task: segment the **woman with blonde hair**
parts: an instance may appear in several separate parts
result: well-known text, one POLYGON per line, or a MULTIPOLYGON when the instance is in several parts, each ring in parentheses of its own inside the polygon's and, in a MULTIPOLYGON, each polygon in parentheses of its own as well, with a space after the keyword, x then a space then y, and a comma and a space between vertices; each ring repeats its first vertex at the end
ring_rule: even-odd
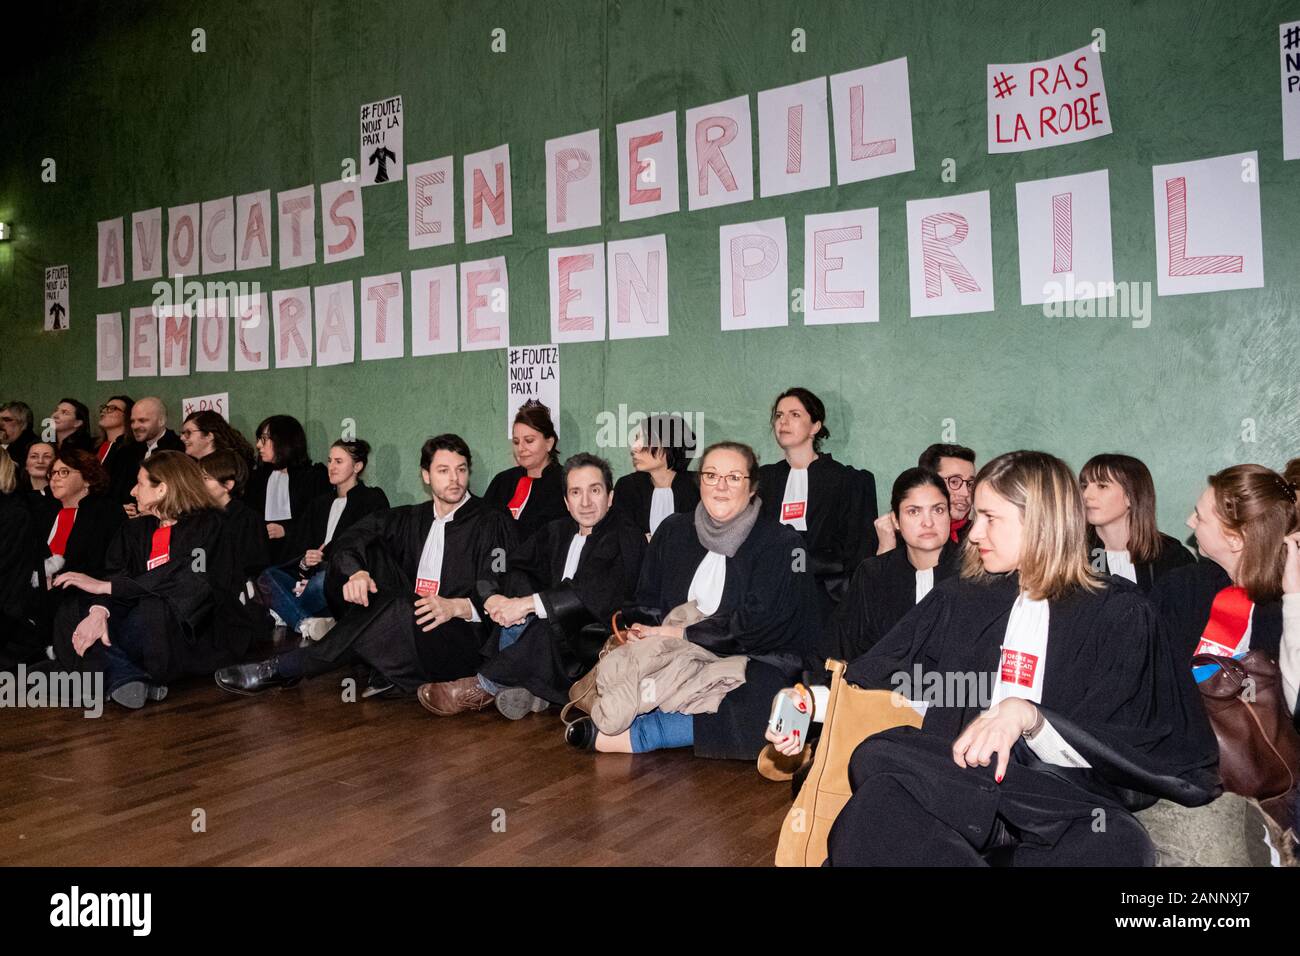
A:
POLYGON ((247 650, 247 631, 228 628, 241 582, 221 533, 223 522, 205 486, 201 467, 181 451, 160 451, 141 463, 132 493, 142 516, 125 524, 109 547, 104 580, 79 573, 64 573, 55 578, 54 586, 68 589, 55 620, 55 649, 63 666, 103 671, 108 695, 122 706, 137 709, 166 695, 168 683, 183 676, 206 674, 235 660, 247 650))
POLYGON ((849 770, 853 794, 829 834, 831 865, 1150 865, 1155 857, 1151 841, 1131 812, 1163 797, 1189 806, 1207 802, 1219 793, 1216 745, 1186 667, 1178 664, 1158 637, 1153 609, 1136 589, 1092 572, 1085 551, 1087 526, 1077 480, 1064 462, 1043 452, 1017 451, 994 458, 978 474, 974 491, 975 516, 959 576, 940 583, 870 651, 850 664, 845 679, 862 687, 894 689, 928 704, 922 728, 898 727, 870 736, 853 754, 849 770))

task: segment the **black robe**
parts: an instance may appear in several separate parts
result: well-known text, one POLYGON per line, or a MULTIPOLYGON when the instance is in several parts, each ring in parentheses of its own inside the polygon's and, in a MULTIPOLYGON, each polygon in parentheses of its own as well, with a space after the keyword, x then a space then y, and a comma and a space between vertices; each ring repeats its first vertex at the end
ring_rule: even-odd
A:
MULTIPOLYGON (((694 716, 694 748, 697 756, 730 759, 754 759, 765 744, 765 721, 775 692, 793 682, 812 661, 815 639, 821 624, 814 579, 796 559, 804 541, 797 532, 761 515, 734 556, 728 559, 723 594, 715 613, 684 630, 687 639, 721 656, 744 655, 748 658, 745 684, 725 695, 717 713, 694 716)), ((649 544, 636 593, 636 605, 626 610, 626 622, 658 623, 674 608, 685 603, 694 574, 707 553, 695 531, 693 514, 679 514, 665 518, 649 544)))
MULTIPOLYGON (((135 484, 141 460, 128 430, 113 441, 105 458, 101 463, 108 473, 110 478, 109 496, 122 505, 134 502, 130 493, 135 484)), ((98 458, 98 447, 95 452, 98 458)))
MULTIPOLYGON (((617 480, 614 490, 613 508, 623 512, 647 536, 650 532, 651 505, 654 490, 653 480, 648 473, 635 471, 617 480)), ((674 513, 691 513, 700 500, 696 477, 690 472, 683 470, 675 473, 671 486, 674 513)))
MULTIPOLYGON (((1106 811, 1114 863, 1150 861, 1150 841, 1127 813, 1163 797, 1191 807, 1209 802, 1221 792, 1217 771, 1217 746, 1185 663, 1176 661, 1159 634, 1154 608, 1129 582, 1110 577, 1101 592, 1078 591, 1051 603, 1041 713, 1091 768, 1057 768, 1038 759, 1023 739, 1014 745, 1006 777, 998 784, 993 780, 994 767, 959 768, 951 758, 951 744, 988 703, 975 693, 932 702, 921 728, 897 727, 872 736, 856 749, 849 767, 854 794, 830 832, 830 860, 835 863, 884 862, 880 853, 888 849, 890 862, 902 865, 954 860, 951 855, 928 859, 923 854, 965 841, 973 858, 1000 825, 1011 828, 1026 848, 1046 852, 1048 862, 1098 863, 1099 840, 1087 840, 1097 807, 1106 811), (896 810, 898 829, 909 833, 946 835, 916 844, 914 851, 892 844, 879 814, 896 810)), ((901 686, 899 678, 980 676, 992 686, 1009 617, 1019 589, 1019 575, 1012 573, 981 582, 952 578, 937 587, 866 655, 850 663, 845 679, 861 687, 890 689, 901 686)), ((903 686, 912 698, 928 699, 926 678, 921 688, 903 686)))
POLYGON ((0 669, 39 659, 43 648, 36 629, 30 620, 31 589, 30 582, 34 562, 31 528, 33 517, 22 492, 0 494, 0 669))
POLYGON ((25 490, 31 490, 27 483, 26 466, 26 458, 31 445, 41 440, 31 428, 27 428, 12 442, 5 448, 16 468, 20 485, 25 490))
MULTIPOLYGON (((525 506, 515 521, 517 539, 522 543, 539 529, 554 520, 569 516, 564 501, 565 496, 563 467, 555 462, 550 462, 534 482, 525 506)), ((527 473, 524 468, 516 466, 500 472, 493 478, 483 496, 484 503, 510 516, 508 505, 514 494, 518 481, 527 473)))
POLYGON ((63 592, 54 627, 54 647, 59 660, 67 668, 101 670, 104 665, 97 644, 79 658, 72 646, 72 633, 94 603, 108 607, 110 634, 129 615, 144 614, 150 622, 149 639, 138 662, 156 683, 167 683, 182 677, 204 675, 239 660, 247 650, 252 633, 237 599, 243 582, 227 540, 225 517, 216 509, 205 509, 181 516, 172 527, 169 549, 170 561, 148 570, 153 532, 160 526, 157 517, 148 514, 125 524, 110 545, 103 575, 113 586, 109 596, 92 596, 72 588, 63 592))
MULTIPOLYGON (((332 489, 326 493, 318 496, 311 501, 302 520, 295 520, 292 541, 287 550, 288 558, 297 571, 297 564, 307 550, 320 548, 327 532, 331 509, 337 498, 337 492, 332 489)), ((389 502, 383 489, 370 487, 359 481, 346 495, 346 502, 335 529, 335 539, 347 529, 374 512, 389 509, 389 502)), ((323 562, 307 572, 298 572, 304 576, 309 576, 324 568, 323 562)), ((325 555, 328 560, 331 548, 325 547, 325 555)))
POLYGON ((477 673, 490 621, 483 609, 482 599, 499 591, 506 558, 516 541, 510 517, 486 506, 481 499, 470 497, 447 525, 439 589, 440 597, 470 599, 482 620, 476 623, 455 618, 426 633, 415 623, 415 588, 420 558, 434 520, 433 501, 375 512, 333 539, 325 587, 326 597, 339 622, 319 641, 304 649, 303 672, 309 676, 324 673, 356 657, 389 679, 401 692, 414 693, 422 683, 456 680, 477 673), (346 604, 340 593, 351 574, 366 569, 378 587, 366 606, 346 604))
MULTIPOLYGON (((80 572, 102 580, 106 574, 109 549, 128 520, 120 505, 107 494, 88 494, 79 503, 75 520, 65 546, 64 565, 59 573, 80 572)), ((44 561, 52 555, 47 541, 62 505, 57 498, 30 493, 29 501, 34 518, 31 527, 30 546, 33 558, 33 567, 37 574, 37 586, 31 590, 31 615, 35 623, 42 647, 50 641, 53 622, 58 606, 64 602, 62 591, 47 589, 44 561)))
MULTIPOLYGON (((870 471, 860 470, 837 462, 828 453, 821 453, 808 467, 807 531, 802 532, 808 551, 809 567, 827 595, 821 611, 827 616, 842 597, 853 571, 861 560, 875 554, 878 542, 874 524, 877 514, 875 479, 870 471)), ((765 515, 779 522, 790 465, 783 459, 759 468, 759 490, 765 515)))
MULTIPOLYGON (((1197 559, 1189 550, 1173 537, 1160 532, 1161 550, 1155 561, 1147 563, 1135 563, 1136 585, 1142 593, 1149 594, 1157 583, 1168 573, 1174 569, 1195 563, 1197 559)), ((1095 559, 1094 569, 1102 574, 1110 574, 1105 547, 1093 532, 1089 534, 1089 555, 1095 559)))
POLYGON ((537 593, 548 617, 532 619, 513 645, 499 651, 500 628, 494 628, 485 651, 491 658, 479 673, 502 686, 525 688, 537 696, 557 704, 566 703, 570 686, 596 663, 598 653, 608 637, 612 614, 633 600, 646 547, 645 535, 622 513, 612 510, 593 528, 583 546, 573 578, 561 581, 569 548, 579 525, 570 517, 551 522, 511 552, 502 593, 511 598, 537 593))
MULTIPOLYGON (((915 606, 916 570, 909 560, 906 545, 901 545, 885 554, 867 558, 856 569, 843 600, 836 608, 823 635, 819 657, 851 661, 866 653, 915 606)), ((934 571, 934 586, 958 573, 960 565, 959 546, 949 541, 944 547, 934 571)))
POLYGON ((263 518, 241 501, 233 499, 221 510, 225 520, 227 537, 236 569, 244 580, 255 580, 268 565, 269 542, 263 518))
POLYGON ((83 426, 61 440, 55 440, 56 450, 61 451, 67 449, 78 449, 94 455, 97 451, 97 445, 87 428, 83 426))
MULTIPOLYGON (((293 556, 294 538, 298 534, 294 525, 305 516, 312 501, 321 495, 333 493, 325 466, 320 463, 308 463, 290 466, 288 470, 291 518, 273 522, 281 525, 285 533, 282 538, 269 539, 268 548, 270 563, 274 565, 283 564, 293 556)), ((257 467, 250 478, 244 497, 245 502, 257 515, 264 515, 269 477, 275 469, 268 465, 262 464, 257 467)))

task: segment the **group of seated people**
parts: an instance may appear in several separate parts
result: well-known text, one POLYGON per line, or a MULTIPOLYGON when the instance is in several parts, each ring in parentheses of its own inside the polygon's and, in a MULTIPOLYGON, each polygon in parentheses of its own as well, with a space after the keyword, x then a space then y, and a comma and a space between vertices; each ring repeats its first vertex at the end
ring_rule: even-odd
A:
POLYGON ((360 668, 364 698, 412 697, 438 718, 493 708, 510 720, 563 707, 565 740, 580 751, 634 753, 689 746, 701 757, 753 759, 765 748, 796 756, 806 741, 768 729, 773 700, 784 694, 822 719, 830 658, 847 661, 849 683, 888 690, 913 669, 991 675, 991 698, 933 703, 921 728, 899 727, 869 737, 852 756, 853 796, 831 830, 830 864, 980 864, 999 851, 1021 862, 1150 864, 1152 844, 1130 810, 1160 798, 1195 806, 1218 794, 1217 746, 1191 676, 1192 656, 1266 651, 1280 666, 1287 710, 1294 713, 1300 669, 1300 458, 1281 471, 1244 463, 1211 475, 1188 520, 1200 558, 1156 527, 1155 491, 1147 466, 1127 454, 1097 454, 1078 472, 1047 452, 1010 451, 978 467, 974 450, 954 444, 932 445, 892 483, 889 513, 877 516, 875 478, 822 450, 830 435, 824 403, 801 386, 778 395, 770 419, 782 460, 762 467, 748 444, 721 440, 700 452, 680 415, 646 418, 631 449, 632 472, 615 482, 609 461, 584 451, 562 459, 549 409, 529 401, 512 424, 514 466, 494 476, 481 498, 469 493, 473 456, 465 439, 448 432, 424 441, 419 474, 429 500, 397 508, 364 480, 371 446, 351 436, 332 442, 325 464, 311 461, 302 424, 288 415, 266 417, 251 444, 214 411, 194 412, 174 434, 160 399, 109 398, 92 438, 85 405, 65 398, 52 413, 50 442, 33 433, 31 408, 14 401, 0 409, 0 665, 101 671, 111 700, 137 710, 185 677, 210 676, 231 695, 256 695, 347 667, 360 668), (1112 813, 1102 837, 1092 825, 1097 806, 1112 813))

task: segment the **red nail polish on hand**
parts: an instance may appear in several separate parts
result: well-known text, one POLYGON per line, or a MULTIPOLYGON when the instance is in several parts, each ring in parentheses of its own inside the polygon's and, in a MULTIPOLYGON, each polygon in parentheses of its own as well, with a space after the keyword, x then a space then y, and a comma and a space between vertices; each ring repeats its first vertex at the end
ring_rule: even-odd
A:
POLYGON ((1003 777, 1002 775, 1001 775, 997 775, 995 779, 997 783, 1001 784, 1003 777))

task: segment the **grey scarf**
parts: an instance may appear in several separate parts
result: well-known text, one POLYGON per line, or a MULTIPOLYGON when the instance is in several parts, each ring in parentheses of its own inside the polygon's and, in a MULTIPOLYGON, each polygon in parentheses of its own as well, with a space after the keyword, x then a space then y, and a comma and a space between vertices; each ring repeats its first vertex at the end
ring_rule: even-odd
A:
POLYGON ((758 517, 762 499, 756 494, 744 510, 727 522, 719 522, 710 515, 701 501, 694 512, 694 524, 699 542, 709 551, 719 553, 729 558, 733 557, 749 535, 758 517))

